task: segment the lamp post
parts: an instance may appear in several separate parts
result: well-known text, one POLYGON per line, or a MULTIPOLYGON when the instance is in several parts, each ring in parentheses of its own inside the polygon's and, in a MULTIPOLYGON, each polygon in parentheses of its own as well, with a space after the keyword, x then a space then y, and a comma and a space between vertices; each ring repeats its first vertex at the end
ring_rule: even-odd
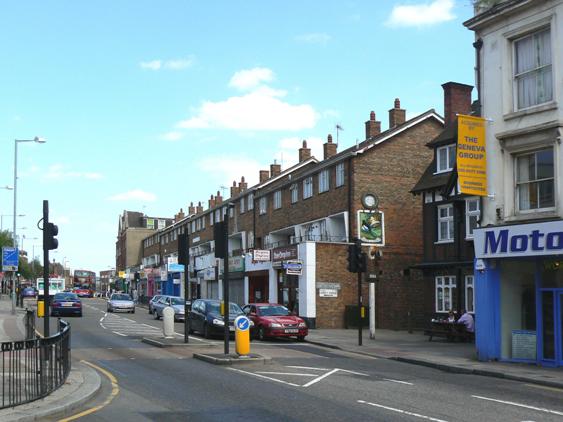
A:
MULTIPOLYGON (((0 231, 4 230, 3 229, 3 218, 4 216, 8 217, 12 217, 14 215, 10 214, 1 214, 0 217, 0 231)), ((20 214, 16 216, 19 217, 25 217, 25 214, 20 214)))
MULTIPOLYGON (((45 143, 47 141, 45 139, 36 136, 33 140, 22 140, 14 139, 14 174, 13 189, 14 193, 13 208, 13 246, 17 248, 16 218, 18 214, 17 213, 17 159, 18 143, 29 142, 41 143, 45 143)), ((16 297, 15 296, 15 276, 16 272, 14 270, 12 278, 12 314, 15 314, 16 297)))

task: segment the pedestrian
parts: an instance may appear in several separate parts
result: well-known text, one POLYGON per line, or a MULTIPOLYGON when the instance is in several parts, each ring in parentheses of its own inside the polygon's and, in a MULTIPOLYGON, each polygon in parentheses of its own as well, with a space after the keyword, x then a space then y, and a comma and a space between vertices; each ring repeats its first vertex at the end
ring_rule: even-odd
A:
POLYGON ((458 319, 457 323, 462 324, 464 324, 466 328, 466 331, 472 333, 474 332, 474 319, 472 315, 466 310, 463 310, 463 315, 458 319))

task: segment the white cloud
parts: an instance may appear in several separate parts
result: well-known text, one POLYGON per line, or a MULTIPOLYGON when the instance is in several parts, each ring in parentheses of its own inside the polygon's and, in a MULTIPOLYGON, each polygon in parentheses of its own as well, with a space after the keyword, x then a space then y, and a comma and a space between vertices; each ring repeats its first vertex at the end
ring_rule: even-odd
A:
POLYGON ((429 3, 408 5, 399 5, 394 7, 386 24, 390 26, 401 26, 405 27, 412 26, 428 26, 448 21, 455 19, 455 15, 451 12, 454 6, 454 0, 435 0, 429 3))
POLYGON ((63 225, 68 224, 72 221, 71 220, 68 216, 60 215, 62 216, 55 216, 50 219, 50 221, 51 221, 58 225, 63 225))
POLYGON ((45 179, 54 180, 77 179, 99 180, 103 177, 100 173, 92 172, 81 172, 66 170, 62 164, 56 164, 50 166, 47 171, 43 176, 45 179))
POLYGON ((172 70, 182 70, 188 68, 192 66, 195 60, 193 56, 189 56, 185 58, 166 60, 157 59, 152 61, 140 62, 140 67, 144 69, 155 70, 165 69, 172 70))
POLYGON ((220 102, 207 101, 202 104, 195 116, 178 123, 176 127, 185 129, 202 128, 218 128, 240 130, 300 130, 314 127, 319 116, 312 106, 306 104, 294 105, 285 102, 279 99, 286 96, 286 92, 265 87, 261 87, 245 95, 232 97, 220 102))
MULTIPOLYGON (((258 179, 259 170, 264 169, 269 169, 269 165, 261 165, 257 161, 245 156, 234 157, 232 156, 212 156, 202 159, 198 164, 199 169, 210 176, 207 179, 211 178, 219 185, 230 187, 233 181, 239 182, 243 175, 245 180, 249 187, 257 183, 258 179)), ((225 192, 226 197, 230 197, 230 190, 225 192)))
POLYGON ((306 34, 302 34, 295 37, 295 40, 299 42, 311 44, 326 44, 331 40, 331 36, 325 33, 308 33, 306 34))
POLYGON ((151 202, 156 200, 156 195, 152 193, 146 192, 139 189, 135 189, 130 191, 122 193, 117 194, 107 198, 108 200, 115 201, 127 201, 132 200, 151 201, 151 202))
POLYGON ((158 137, 162 140, 174 142, 179 140, 183 138, 184 134, 180 132, 176 131, 172 131, 163 134, 158 137))
POLYGON ((263 82, 270 82, 274 80, 275 76, 272 70, 266 68, 260 67, 251 69, 238 71, 232 77, 229 83, 229 86, 241 90, 247 90, 255 88, 259 86, 263 82))

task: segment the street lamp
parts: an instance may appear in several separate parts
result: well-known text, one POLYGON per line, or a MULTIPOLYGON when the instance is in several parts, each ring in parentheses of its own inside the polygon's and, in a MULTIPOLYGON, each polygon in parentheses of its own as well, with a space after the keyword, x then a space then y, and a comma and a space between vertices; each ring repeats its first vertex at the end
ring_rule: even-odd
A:
MULTIPOLYGON (((47 141, 45 139, 36 136, 33 140, 22 140, 14 139, 14 174, 13 189, 14 193, 13 208, 13 239, 14 247, 17 247, 16 232, 16 227, 17 207, 17 159, 18 143, 29 142, 41 143, 45 143, 47 141)), ((16 302, 15 291, 15 272, 13 272, 12 293, 12 314, 15 314, 15 306, 16 302)))
MULTIPOLYGON (((14 216, 11 214, 4 214, 0 215, 0 231, 4 230, 3 229, 3 217, 5 216, 10 217, 14 216)), ((25 217, 25 214, 20 214, 16 216, 19 217, 25 217)))

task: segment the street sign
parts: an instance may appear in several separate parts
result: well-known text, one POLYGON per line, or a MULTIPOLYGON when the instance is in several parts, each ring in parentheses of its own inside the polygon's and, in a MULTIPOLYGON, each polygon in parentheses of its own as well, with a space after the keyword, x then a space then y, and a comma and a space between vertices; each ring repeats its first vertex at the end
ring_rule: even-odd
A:
POLYGON ((13 247, 2 247, 2 271, 17 271, 19 264, 19 256, 18 249, 13 247))
POLYGON ((250 321, 247 317, 241 316, 239 317, 237 317, 235 323, 237 329, 240 330, 245 331, 249 329, 250 325, 250 321))
POLYGON ((286 274, 291 275, 301 275, 302 273, 302 265, 303 267, 302 261, 288 261, 282 263, 282 268, 286 270, 286 274))

